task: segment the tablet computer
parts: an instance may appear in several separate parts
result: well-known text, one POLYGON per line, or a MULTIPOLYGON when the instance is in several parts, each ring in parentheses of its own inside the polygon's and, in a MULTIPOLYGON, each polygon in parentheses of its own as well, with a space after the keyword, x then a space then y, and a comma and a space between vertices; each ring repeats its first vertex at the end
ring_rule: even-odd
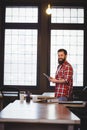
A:
POLYGON ((51 77, 47 75, 48 74, 43 73, 44 76, 49 79, 51 77))

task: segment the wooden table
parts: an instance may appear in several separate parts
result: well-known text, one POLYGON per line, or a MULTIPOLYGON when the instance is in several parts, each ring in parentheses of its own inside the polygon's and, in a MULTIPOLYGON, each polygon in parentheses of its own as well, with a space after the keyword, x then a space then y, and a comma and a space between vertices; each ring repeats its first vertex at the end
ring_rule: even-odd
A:
POLYGON ((47 129, 54 130, 73 130, 75 125, 79 125, 80 123, 80 119, 75 115, 71 112, 70 113, 69 109, 64 106, 64 105, 56 103, 35 103, 31 101, 29 102, 31 103, 26 103, 26 101, 22 102, 19 101, 21 100, 16 100, 15 102, 11 103, 1 111, 0 116, 0 120, 1 126, 0 130, 49 130, 47 129))

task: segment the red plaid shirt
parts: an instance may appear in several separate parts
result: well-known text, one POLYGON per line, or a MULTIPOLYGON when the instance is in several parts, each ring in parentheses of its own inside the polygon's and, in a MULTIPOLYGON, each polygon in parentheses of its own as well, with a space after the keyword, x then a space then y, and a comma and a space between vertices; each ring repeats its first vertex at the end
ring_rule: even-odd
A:
POLYGON ((69 98, 71 95, 73 87, 73 69, 71 65, 66 61, 60 66, 60 67, 59 69, 59 65, 57 69, 55 78, 59 80, 60 79, 64 79, 65 81, 65 83, 56 83, 55 90, 55 97, 58 97, 65 96, 69 98))

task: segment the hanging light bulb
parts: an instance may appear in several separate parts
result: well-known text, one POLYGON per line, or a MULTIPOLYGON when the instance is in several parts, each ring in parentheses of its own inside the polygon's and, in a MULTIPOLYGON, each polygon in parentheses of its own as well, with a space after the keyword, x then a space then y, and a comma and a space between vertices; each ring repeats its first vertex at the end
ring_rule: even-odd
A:
POLYGON ((48 9, 47 7, 46 12, 49 16, 50 15, 52 11, 50 5, 51 4, 48 4, 48 9))

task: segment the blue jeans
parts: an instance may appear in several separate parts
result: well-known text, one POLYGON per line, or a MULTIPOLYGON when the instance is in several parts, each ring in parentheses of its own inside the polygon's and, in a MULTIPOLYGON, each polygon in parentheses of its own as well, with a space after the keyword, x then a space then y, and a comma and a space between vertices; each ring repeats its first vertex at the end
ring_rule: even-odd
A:
POLYGON ((58 97, 58 100, 61 101, 68 101, 68 98, 63 96, 64 97, 58 97))

